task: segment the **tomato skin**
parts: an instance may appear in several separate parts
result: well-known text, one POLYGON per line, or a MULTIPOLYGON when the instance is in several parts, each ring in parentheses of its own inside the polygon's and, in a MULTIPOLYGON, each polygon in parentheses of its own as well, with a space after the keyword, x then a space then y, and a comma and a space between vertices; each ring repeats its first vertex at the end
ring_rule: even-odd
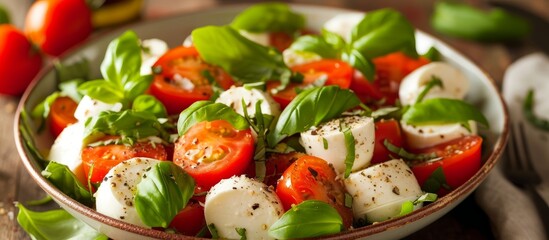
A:
POLYGON ((244 173, 252 160, 254 151, 254 140, 250 129, 242 130, 237 130, 228 122, 224 120, 215 120, 210 122, 205 121, 198 123, 192 127, 182 136, 175 142, 174 158, 173 162, 179 166, 195 179, 196 185, 205 190, 209 190, 213 185, 217 184, 220 180, 244 173))
MULTIPOLYGON (((293 99, 297 94, 295 90, 296 87, 303 87, 311 84, 324 74, 327 78, 324 85, 337 85, 341 88, 346 89, 350 87, 354 69, 347 63, 340 60, 330 59, 322 59, 322 60, 295 66, 291 68, 293 72, 298 72, 304 75, 302 84, 294 83, 289 84, 284 90, 272 95, 274 100, 277 101, 284 109, 293 99)), ((268 92, 280 85, 280 82, 276 81, 271 81, 267 83, 267 88, 268 92)))
POLYGON ((58 97, 53 103, 50 108, 49 121, 50 131, 52 135, 56 137, 62 132, 64 128, 73 123, 77 122, 77 120, 74 116, 74 113, 78 105, 76 102, 69 97, 58 97))
POLYGON ((358 72, 355 74, 350 88, 357 93, 364 103, 369 103, 385 99, 385 105, 393 105, 398 97, 398 92, 400 84, 403 78, 416 69, 430 62, 427 58, 421 57, 414 59, 400 52, 396 52, 383 56, 372 59, 376 69, 375 81, 371 82, 358 72))
POLYGON ((213 76, 219 85, 224 89, 230 88, 234 83, 231 77, 221 69, 210 65, 202 61, 197 50, 193 47, 187 47, 181 46, 170 50, 158 59, 152 68, 160 69, 161 73, 155 74, 153 82, 150 87, 149 92, 164 104, 169 114, 178 114, 193 103, 200 100, 208 100, 213 93, 212 88, 208 81, 202 74, 203 71, 209 71, 213 76), (193 82, 194 86, 192 90, 186 90, 174 84, 176 75, 188 79, 193 82))
POLYGON ((3 94, 15 96, 20 95, 26 88, 42 67, 42 58, 40 54, 32 45, 23 33, 16 29, 13 25, 5 24, 0 24, 0 82, 2 86, 0 89, 0 94, 3 94))
POLYGON ((169 227, 174 229, 183 234, 189 236, 195 236, 206 226, 206 222, 204 212, 204 207, 197 201, 192 199, 188 202, 187 206, 176 215, 170 224, 169 227))
MULTIPOLYGON (((93 183, 100 183, 106 175, 108 171, 119 163, 135 157, 146 157, 161 160, 167 160, 167 154, 163 144, 154 144, 150 142, 138 142, 131 146, 120 144, 115 144, 103 146, 97 146, 93 147, 89 146, 83 148, 81 155, 82 159, 82 165, 86 176, 89 176, 90 170, 92 174, 89 180, 93 183)), ((101 140, 115 139, 119 137, 107 137, 101 140)))
MULTIPOLYGON (((421 187, 425 182, 437 168, 441 167, 444 173, 447 183, 452 190, 460 186, 473 176, 481 167, 481 152, 482 138, 478 136, 465 136, 445 143, 417 151, 416 153, 432 153, 434 152, 443 159, 436 161, 423 163, 412 165, 411 169, 416 177, 421 187)), ((441 188, 438 194, 442 196, 448 193, 448 190, 441 188)))
POLYGON ((312 156, 306 155, 299 158, 284 172, 277 185, 276 192, 286 210, 290 209, 292 205, 296 205, 306 200, 318 200, 323 201, 329 204, 337 210, 341 216, 344 224, 347 228, 351 226, 353 219, 353 215, 351 209, 345 206, 345 190, 342 183, 336 180, 337 175, 332 167, 324 160, 313 156, 312 156))
POLYGON ((35 1, 31 6, 26 16, 25 23, 25 32, 32 42, 36 44, 46 53, 57 57, 68 49, 85 40, 92 33, 91 11, 84 0, 42 0, 40 1, 35 1))
MULTIPOLYGON (((266 172, 263 182, 269 186, 276 186, 277 182, 280 178, 286 169, 299 158, 306 155, 304 153, 296 152, 291 152, 287 153, 268 153, 265 163, 266 172)), ((248 168, 246 172, 248 177, 252 178, 256 178, 255 166, 255 162, 252 161, 248 168)))
POLYGON ((294 39, 291 35, 285 32, 273 32, 269 33, 269 44, 281 52, 288 48, 292 43, 293 43, 294 39))
POLYGON ((373 156, 371 160, 371 164, 375 164, 387 161, 393 159, 390 155, 394 155, 385 147, 384 142, 386 138, 389 142, 398 147, 402 147, 404 142, 399 123, 397 120, 392 119, 390 120, 381 120, 375 123, 375 143, 373 156))

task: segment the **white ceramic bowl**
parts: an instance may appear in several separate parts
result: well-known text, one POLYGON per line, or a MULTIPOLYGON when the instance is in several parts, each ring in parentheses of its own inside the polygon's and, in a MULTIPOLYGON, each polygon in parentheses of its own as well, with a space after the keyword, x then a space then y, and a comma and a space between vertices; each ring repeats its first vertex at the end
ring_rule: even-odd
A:
MULTIPOLYGON (((417 49, 421 53, 434 46, 439 50, 445 61, 459 68, 471 81, 471 89, 467 97, 467 101, 479 107, 490 122, 490 129, 480 133, 485 137, 485 148, 483 154, 483 164, 480 170, 463 185, 435 202, 406 216, 327 237, 326 239, 354 239, 358 238, 377 239, 396 239, 404 237, 428 225, 448 212, 469 195, 486 177, 501 154, 507 137, 507 114, 501 97, 491 79, 468 59, 447 45, 432 37, 418 31, 416 35, 417 49)), ((99 231, 114 239, 146 239, 150 238, 173 239, 188 239, 188 236, 170 234, 160 231, 142 228, 101 214, 75 201, 60 191, 40 175, 41 169, 37 161, 27 148, 19 128, 23 121, 20 115, 22 111, 30 112, 34 106, 56 89, 55 75, 52 66, 48 66, 39 75, 24 94, 18 107, 15 131, 16 143, 23 162, 29 173, 35 180, 61 207, 99 231)), ((105 33, 93 39, 61 58, 62 62, 69 63, 84 57, 90 60, 92 76, 100 76, 99 67, 109 42, 128 29, 134 30, 142 39, 153 38, 163 39, 172 47, 180 44, 193 29, 206 25, 221 25, 229 23, 233 17, 248 6, 234 5, 163 19, 139 23, 105 33)), ((327 19, 338 14, 351 12, 347 10, 316 6, 292 5, 295 10, 306 15, 308 28, 319 29, 327 19)), ((36 135, 34 130, 32 137, 40 150, 49 149, 54 139, 48 134, 36 135)), ((37 127, 30 123, 31 129, 37 127)))

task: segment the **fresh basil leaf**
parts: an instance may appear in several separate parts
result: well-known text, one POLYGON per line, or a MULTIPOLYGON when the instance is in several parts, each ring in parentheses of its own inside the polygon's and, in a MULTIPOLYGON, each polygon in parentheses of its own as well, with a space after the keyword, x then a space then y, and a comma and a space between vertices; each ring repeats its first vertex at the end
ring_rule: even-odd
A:
POLYGON ((137 185, 137 191, 134 200, 136 210, 143 223, 151 227, 160 227, 167 228, 173 219, 186 205, 189 200, 193 195, 195 186, 194 180, 179 167, 172 162, 168 161, 161 161, 155 165, 143 175, 142 179, 137 185))
POLYGON ((281 3, 276 3, 264 3, 256 4, 246 9, 232 20, 230 26, 236 29, 259 33, 268 32, 280 32, 293 33, 304 28, 305 24, 305 19, 302 15, 291 10, 291 9, 287 4, 281 3))
POLYGON ((305 131, 321 123, 332 119, 338 116, 343 112, 359 105, 360 101, 356 95, 351 91, 346 89, 342 89, 337 86, 331 85, 332 86, 317 87, 306 90, 297 95, 295 99, 284 109, 279 118, 273 131, 268 134, 268 142, 270 147, 273 147, 284 138, 293 134, 305 131))
POLYGON ((406 111, 402 117, 402 120, 408 124, 422 126, 420 125, 439 124, 464 123, 470 120, 476 121, 489 128, 489 124, 487 120, 479 109, 461 100, 440 98, 435 98, 433 99, 428 99, 413 105, 406 111))
POLYGON ((412 203, 415 205, 416 205, 420 203, 429 202, 433 202, 437 200, 438 199, 438 195, 434 193, 426 193, 422 195, 412 203))
POLYGON ((16 206, 19 208, 19 212, 17 216, 17 220, 20 226, 34 239, 46 240, 51 239, 83 239, 106 240, 109 238, 108 237, 98 232, 83 222, 69 214, 68 212, 62 209, 53 210, 42 212, 35 212, 27 209, 22 204, 18 203, 16 206))
POLYGON ((416 104, 422 101, 426 95, 433 87, 437 86, 441 88, 444 88, 443 83, 440 78, 432 74, 431 79, 425 86, 418 96, 415 102, 416 104))
POLYGON ((218 239, 220 238, 216 227, 213 223, 207 225, 211 235, 212 235, 212 239, 218 239))
POLYGON ((351 172, 352 168, 354 164, 355 156, 355 139, 350 128, 347 128, 347 129, 343 131, 345 144, 347 153, 345 159, 345 167, 344 178, 348 178, 351 172))
POLYGON ((153 76, 151 75, 144 75, 136 78, 136 80, 127 82, 124 86, 125 97, 128 99, 133 100, 147 91, 153 80, 153 76))
POLYGON ((28 206, 38 206, 46 204, 54 200, 53 199, 50 195, 49 195, 47 195, 41 199, 33 200, 31 200, 24 203, 28 206))
POLYGON ((299 51, 310 52, 317 54, 323 58, 332 59, 339 59, 340 51, 326 41, 322 36, 314 35, 305 35, 296 39, 289 48, 293 50, 299 51))
POLYGON ((290 209, 278 220, 269 228, 269 236, 279 239, 300 238, 306 238, 323 236, 340 232, 344 228, 342 219, 337 210, 327 203, 316 200, 306 200, 290 209))
POLYGON ((432 62, 439 61, 441 61, 442 57, 441 53, 439 52, 437 48, 433 46, 434 47, 430 47, 428 51, 424 54, 422 56, 428 59, 432 62))
POLYGON ((167 141, 169 138, 169 134, 153 114, 146 112, 138 112, 131 110, 123 110, 125 111, 118 112, 108 111, 102 112, 97 116, 90 118, 89 117, 85 123, 84 138, 84 143, 88 144, 96 141, 105 135, 121 136, 124 143, 132 145, 136 140, 152 136, 158 136, 167 141))
POLYGON ((249 128, 249 125, 246 119, 241 115, 237 113, 233 109, 226 105, 221 103, 216 103, 209 101, 197 101, 180 113, 177 126, 178 132, 180 136, 186 133, 188 129, 195 125, 196 123, 204 121, 211 121, 221 119, 230 122, 232 126, 239 130, 243 130, 249 128))
POLYGON ((390 152, 402 157, 407 160, 411 160, 424 161, 432 160, 438 158, 438 157, 435 152, 428 154, 414 154, 407 151, 404 148, 398 147, 394 145, 387 139, 385 139, 383 143, 384 145, 390 152))
POLYGON ((360 52, 365 59, 369 59, 398 51, 402 51, 407 55, 413 57, 418 57, 415 47, 415 32, 414 28, 406 18, 400 13, 395 10, 389 9, 381 9, 367 13, 364 18, 353 30, 351 36, 351 43, 352 49, 360 52))
POLYGON ((466 4, 454 2, 447 2, 441 1, 436 3, 431 20, 431 26, 437 31, 444 34, 455 37, 473 40, 490 42, 499 41, 507 42, 508 41, 516 41, 526 37, 530 30, 528 22, 518 16, 511 14, 500 8, 495 8, 488 12, 482 11, 466 4))
POLYGON ((408 214, 412 212, 413 212, 414 207, 414 203, 413 205, 412 201, 406 201, 401 204, 401 208, 400 212, 398 216, 403 216, 408 214))
MULTIPOLYGON (((96 99, 106 103, 112 104, 124 101, 124 93, 120 90, 118 86, 110 82, 100 79, 94 80, 85 82, 78 86, 78 92, 83 95, 87 95, 93 99, 96 99)), ((122 105, 126 105, 129 103, 125 102, 126 103, 122 105)))
POLYGON ((136 98, 135 99, 132 105, 132 110, 136 111, 137 112, 147 112, 152 113, 155 117, 160 118, 167 118, 167 111, 164 105, 157 99, 154 96, 150 95, 141 95, 136 98))
POLYGON ((48 96, 33 109, 31 113, 31 116, 36 119, 39 119, 40 123, 37 131, 40 132, 44 130, 45 129, 46 121, 49 115, 51 106, 56 99, 60 96, 60 92, 56 91, 48 96))
POLYGON ((103 77, 109 82, 122 87, 129 82, 134 81, 140 77, 141 57, 140 41, 137 35, 132 31, 127 31, 111 42, 109 44, 103 61, 100 68, 103 77))
POLYGON ((28 115, 27 111, 24 108, 21 112, 20 117, 19 131, 20 131, 23 141, 23 146, 29 153, 39 164, 43 168, 50 162, 44 158, 41 153, 36 146, 35 141, 34 143, 35 137, 31 133, 31 129, 29 125, 31 120, 28 115))
POLYGON ((89 65, 89 61, 85 58, 81 58, 80 60, 70 64, 62 64, 59 60, 54 61, 54 65, 57 78, 58 82, 61 83, 72 80, 77 79, 89 80, 89 71, 90 73, 89 65))
POLYGON ((235 30, 228 26, 209 26, 196 29, 192 32, 192 38, 194 44, 204 61, 221 67, 234 78, 244 83, 263 82, 268 80, 279 79, 284 83, 287 84, 292 76, 291 70, 286 66, 280 53, 273 49, 258 44, 242 36, 235 30))
POLYGON ((345 53, 342 55, 342 59, 361 72, 370 82, 374 81, 375 70, 375 66, 372 61, 368 59, 360 52, 358 50, 352 49, 349 53, 345 53))
MULTIPOLYGON (((269 126, 270 126, 274 119, 273 115, 263 114, 261 108, 262 101, 261 100, 255 103, 255 116, 251 117, 248 115, 247 108, 243 108, 245 118, 248 122, 255 133, 257 134, 256 139, 256 146, 254 150, 255 172, 256 179, 262 182, 264 180, 266 172, 266 168, 265 164, 266 160, 266 152, 267 144, 266 135, 269 130, 269 126)), ((246 106, 244 99, 242 99, 242 106, 246 106)))
POLYGON ((523 103, 523 113, 526 119, 535 127, 541 130, 545 131, 549 131, 549 120, 540 118, 541 117, 536 116, 533 109, 534 105, 534 91, 535 90, 531 89, 527 92, 527 94, 523 103))
POLYGON ((93 206, 94 202, 94 199, 92 195, 84 185, 80 182, 72 171, 66 166, 62 164, 52 161, 50 161, 47 166, 45 170, 43 170, 41 174, 65 194, 79 202, 88 206, 93 206))
POLYGON ((331 46, 340 53, 344 51, 347 47, 347 44, 343 38, 339 35, 335 33, 322 29, 321 34, 325 42, 331 46))
POLYGON ((398 114, 402 109, 403 108, 397 107, 382 107, 370 113, 370 117, 374 118, 375 120, 380 119, 388 119, 395 118, 394 116, 398 114))
POLYGON ((441 188, 448 190, 452 189, 451 188, 448 184, 443 170, 441 166, 438 166, 433 172, 424 183, 422 187, 422 190, 429 193, 434 193, 438 192, 441 188))

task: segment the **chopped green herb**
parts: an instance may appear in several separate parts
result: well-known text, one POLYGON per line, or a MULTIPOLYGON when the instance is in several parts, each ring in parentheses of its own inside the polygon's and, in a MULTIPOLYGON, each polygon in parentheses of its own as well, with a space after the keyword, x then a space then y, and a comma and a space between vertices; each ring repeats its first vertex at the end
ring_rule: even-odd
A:
POLYGON ((451 190, 451 187, 447 184, 445 175, 444 174, 442 167, 439 166, 423 184, 422 188, 425 192, 434 193, 438 192, 441 188, 448 190, 451 190))
POLYGON ((415 104, 422 102, 427 93, 434 87, 437 86, 441 88, 444 88, 443 83, 440 78, 434 75, 432 75, 431 78, 432 79, 428 82, 427 83, 422 91, 421 91, 416 100, 415 104))
POLYGON ((398 147, 394 145, 387 139, 386 138, 383 142, 384 146, 391 152, 395 154, 408 160, 415 160, 424 161, 433 160, 437 158, 439 157, 434 152, 429 154, 414 154, 407 151, 404 148, 398 147))
POLYGON ((549 120, 540 118, 541 117, 536 116, 536 115, 533 110, 534 104, 534 91, 535 90, 531 89, 527 92, 523 105, 523 113, 528 121, 529 122, 535 127, 541 130, 545 131, 549 131, 549 120))
POLYGON ((247 239, 246 234, 246 228, 237 228, 235 229, 238 235, 241 236, 240 240, 245 240, 247 239))
POLYGON ((352 168, 354 164, 355 156, 355 139, 350 128, 346 128, 348 129, 343 130, 344 137, 346 149, 347 153, 345 159, 345 169, 344 178, 348 178, 351 172, 352 168))

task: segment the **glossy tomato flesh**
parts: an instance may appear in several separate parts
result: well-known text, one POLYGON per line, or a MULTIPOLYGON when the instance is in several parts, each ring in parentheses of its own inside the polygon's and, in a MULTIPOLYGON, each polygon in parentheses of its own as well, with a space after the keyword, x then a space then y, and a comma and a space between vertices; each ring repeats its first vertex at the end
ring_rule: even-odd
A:
POLYGON ((174 229, 178 232, 188 236, 195 236, 206 226, 206 222, 204 212, 204 208, 198 201, 191 199, 188 203, 186 207, 177 214, 173 219, 169 226, 169 227, 174 229))
POLYGON ((250 129, 242 130, 237 130, 228 122, 224 120, 216 120, 209 122, 206 121, 198 123, 192 127, 182 136, 175 142, 174 157, 174 163, 179 166, 195 179, 197 185, 204 190, 209 190, 213 185, 217 184, 220 180, 244 173, 252 160, 254 151, 254 140, 250 129))
POLYGON ((332 167, 324 160, 316 157, 305 155, 296 160, 283 174, 278 183, 276 188, 276 192, 286 210, 290 209, 292 205, 296 205, 306 200, 318 200, 326 202, 335 208, 341 216, 344 224, 347 228, 351 226, 353 219, 351 208, 345 206, 345 190, 343 184, 336 180, 337 175, 332 167))
POLYGON ((56 137, 62 132, 64 128, 73 123, 77 122, 77 120, 74 116, 74 113, 78 105, 76 102, 69 97, 58 97, 52 104, 50 108, 49 119, 50 132, 56 137))
POLYGON ((392 120, 382 120, 375 122, 375 142, 373 156, 371 160, 371 164, 375 164, 387 161, 393 159, 392 154, 384 145, 384 141, 387 140, 392 144, 398 147, 403 147, 403 139, 401 131, 399 122, 395 120, 391 119, 392 120))
POLYGON ((213 93, 212 86, 205 74, 206 71, 214 78, 221 88, 227 89, 234 84, 232 78, 220 68, 212 66, 206 63, 201 59, 197 50, 193 47, 187 47, 181 46, 170 50, 158 59, 153 68, 155 73, 153 82, 150 87, 150 93, 162 102, 165 106, 169 114, 178 114, 196 101, 209 99, 213 93))
MULTIPOLYGON (((290 152, 288 153, 268 153, 266 157, 265 164, 266 171, 265 176, 263 182, 269 186, 276 186, 277 182, 288 167, 300 157, 305 156, 305 153, 295 152, 290 152)), ((248 177, 252 178, 256 178, 255 163, 252 161, 248 168, 246 172, 248 177)))

